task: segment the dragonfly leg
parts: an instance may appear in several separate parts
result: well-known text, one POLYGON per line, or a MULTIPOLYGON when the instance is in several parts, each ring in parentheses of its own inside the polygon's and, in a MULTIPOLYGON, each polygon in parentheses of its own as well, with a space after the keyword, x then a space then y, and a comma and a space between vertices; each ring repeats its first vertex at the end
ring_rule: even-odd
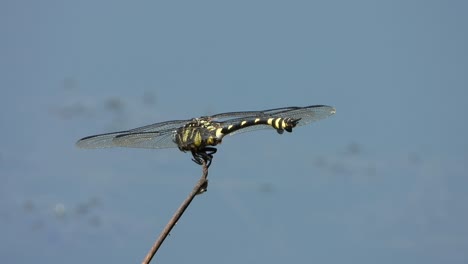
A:
POLYGON ((217 149, 212 147, 206 147, 202 149, 197 151, 192 151, 193 158, 192 159, 193 161, 199 165, 201 165, 203 164, 203 160, 206 164, 208 168, 209 167, 213 158, 213 153, 214 155, 217 151, 217 149))

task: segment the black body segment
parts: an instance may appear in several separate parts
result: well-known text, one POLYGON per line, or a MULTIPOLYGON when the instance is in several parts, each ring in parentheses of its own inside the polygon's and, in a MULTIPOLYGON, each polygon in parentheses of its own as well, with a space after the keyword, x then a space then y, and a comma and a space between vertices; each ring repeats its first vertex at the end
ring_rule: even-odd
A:
POLYGON ((190 151, 196 164, 200 164, 204 161, 210 164, 214 153, 217 152, 215 146, 221 143, 225 136, 262 129, 274 129, 281 135, 284 131, 292 132, 293 128, 311 123, 327 117, 334 114, 336 110, 332 107, 323 105, 315 105, 304 107, 288 107, 259 111, 230 112, 186 120, 177 120, 158 123, 129 130, 90 136, 80 139, 77 143, 77 147, 86 148, 125 147, 142 148, 172 148, 176 147, 185 152, 190 151))

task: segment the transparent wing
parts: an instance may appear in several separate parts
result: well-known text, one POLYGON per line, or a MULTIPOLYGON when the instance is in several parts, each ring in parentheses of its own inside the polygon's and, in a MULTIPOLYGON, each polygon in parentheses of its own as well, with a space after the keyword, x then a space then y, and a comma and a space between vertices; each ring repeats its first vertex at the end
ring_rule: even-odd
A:
POLYGON ((128 131, 120 131, 122 132, 117 132, 102 134, 85 137, 81 139, 76 142, 76 146, 82 148, 104 148, 113 147, 117 146, 113 143, 113 139, 118 135, 128 133, 128 131))
POLYGON ((172 134, 178 127, 182 126, 190 120, 175 120, 159 123, 157 123, 129 130, 102 134, 90 136, 81 139, 75 144, 81 148, 98 148, 121 147, 148 148, 167 148, 178 147, 172 140, 172 134))
MULTIPOLYGON (((273 109, 263 111, 249 112, 247 113, 256 113, 253 115, 248 115, 247 117, 243 117, 232 119, 227 120, 219 123, 223 126, 226 126, 238 123, 251 118, 279 118, 277 117, 285 118, 289 118, 300 119, 296 127, 306 125, 313 122, 323 119, 331 115, 335 114, 336 111, 334 107, 323 105, 312 105, 314 106, 300 107, 289 107, 273 109)), ((256 126, 251 126, 229 133, 229 135, 233 135, 246 132, 263 129, 275 129, 268 125, 254 125, 256 126)))
POLYGON ((298 122, 297 126, 302 126, 328 117, 336 113, 336 109, 334 107, 323 105, 314 105, 316 106, 300 107, 292 110, 280 112, 273 115, 276 117, 288 118, 296 118, 294 119, 300 118, 299 122, 298 122))
POLYGON ((285 107, 283 108, 278 108, 266 110, 258 111, 252 111, 232 112, 222 113, 214 115, 210 117, 214 120, 222 121, 225 120, 227 121, 229 119, 243 117, 241 120, 244 120, 249 117, 255 117, 273 115, 273 114, 296 109, 301 107, 285 107))
POLYGON ((113 139, 113 143, 117 146, 121 147, 144 148, 154 149, 159 148, 174 148, 178 146, 172 139, 173 134, 176 133, 175 130, 168 130, 163 132, 157 131, 159 132, 143 132, 123 134, 117 136, 113 139))
POLYGON ((75 144, 81 148, 98 148, 121 147, 150 148, 165 148, 178 147, 171 139, 172 131, 174 131, 181 126, 192 120, 173 120, 144 126, 125 131, 115 132, 89 136, 81 139, 75 144))
POLYGON ((192 120, 174 120, 170 121, 162 122, 136 128, 126 131, 127 133, 148 132, 164 131, 171 130, 175 129, 182 126, 191 121, 192 120))
POLYGON ((172 135, 174 130, 169 130, 153 132, 132 132, 133 130, 125 131, 103 134, 90 136, 79 140, 76 145, 81 148, 98 148, 121 147, 146 148, 154 149, 155 148, 170 148, 177 147, 177 144, 172 141, 172 135))

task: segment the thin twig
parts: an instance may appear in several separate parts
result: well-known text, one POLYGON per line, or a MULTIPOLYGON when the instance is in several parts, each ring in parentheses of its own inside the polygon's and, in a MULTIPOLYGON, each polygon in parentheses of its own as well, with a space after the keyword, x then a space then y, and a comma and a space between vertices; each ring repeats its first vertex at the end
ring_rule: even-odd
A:
POLYGON ((207 181, 208 172, 208 168, 207 164, 203 161, 203 173, 200 179, 194 187, 192 191, 189 196, 185 199, 181 205, 177 210, 169 221, 156 241, 146 256, 142 263, 145 264, 149 264, 151 260, 172 229, 178 221, 184 212, 196 195, 202 193, 206 191, 208 180, 207 181))

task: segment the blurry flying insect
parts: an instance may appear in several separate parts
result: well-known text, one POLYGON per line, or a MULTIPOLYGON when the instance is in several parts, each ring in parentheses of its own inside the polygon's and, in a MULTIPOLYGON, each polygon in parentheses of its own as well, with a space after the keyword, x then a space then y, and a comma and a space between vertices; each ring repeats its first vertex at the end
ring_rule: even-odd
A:
POLYGON ((182 152, 190 151, 193 157, 192 160, 196 163, 201 165, 204 161, 209 167, 214 154, 217 150, 214 146, 220 144, 225 136, 262 129, 274 129, 281 135, 284 131, 291 132, 294 127, 305 125, 332 115, 336 112, 335 108, 324 105, 315 105, 303 107, 288 107, 257 111, 230 112, 190 119, 188 120, 176 120, 157 123, 125 131, 116 132, 89 136, 81 139, 76 143, 79 148, 87 148, 127 147, 152 149, 163 148, 173 148, 178 147, 182 152))

